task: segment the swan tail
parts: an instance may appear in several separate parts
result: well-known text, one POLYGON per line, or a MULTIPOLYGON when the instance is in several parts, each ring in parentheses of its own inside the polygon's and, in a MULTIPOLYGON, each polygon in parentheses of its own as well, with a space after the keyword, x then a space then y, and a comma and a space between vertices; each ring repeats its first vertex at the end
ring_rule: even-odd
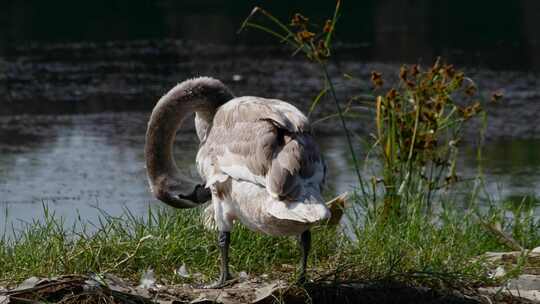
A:
POLYGON ((330 211, 323 201, 312 196, 309 196, 301 201, 287 202, 279 200, 275 200, 269 205, 268 213, 277 218, 295 221, 305 223, 317 223, 329 219, 331 216, 330 211))

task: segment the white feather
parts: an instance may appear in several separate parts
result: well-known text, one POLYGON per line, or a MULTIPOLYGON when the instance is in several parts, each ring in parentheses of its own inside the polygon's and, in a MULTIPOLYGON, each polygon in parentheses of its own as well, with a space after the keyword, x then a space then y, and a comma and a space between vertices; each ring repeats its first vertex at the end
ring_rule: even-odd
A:
POLYGON ((248 181, 258 184, 264 187, 266 184, 265 177, 254 174, 244 165, 241 157, 234 154, 227 149, 226 148, 224 155, 218 157, 219 163, 221 164, 220 169, 222 172, 237 180, 241 180, 248 181))
POLYGON ((224 183, 229 177, 229 176, 225 174, 215 173, 211 175, 210 175, 208 179, 207 178, 206 187, 208 188, 215 184, 216 183, 224 183))
POLYGON ((316 223, 327 219, 331 216, 330 212, 324 203, 325 202, 314 200, 309 200, 293 202, 285 202, 277 200, 274 200, 268 209, 268 213, 279 219, 290 220, 305 223, 316 223))

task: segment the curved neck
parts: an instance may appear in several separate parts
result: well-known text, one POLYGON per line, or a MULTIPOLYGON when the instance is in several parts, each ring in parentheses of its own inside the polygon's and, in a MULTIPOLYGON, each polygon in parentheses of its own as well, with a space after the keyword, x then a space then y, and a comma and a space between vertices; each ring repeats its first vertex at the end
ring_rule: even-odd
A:
MULTIPOLYGON (((196 112, 198 120, 202 120, 206 130, 210 126, 215 112, 218 107, 234 97, 220 81, 209 78, 197 78, 180 83, 159 100, 152 112, 148 126, 146 137, 145 153, 147 172, 150 185, 155 196, 160 200, 176 208, 191 208, 205 202, 208 198, 208 193, 199 185, 180 173, 174 160, 173 151, 175 136, 185 120, 196 112)), ((207 130, 203 131, 205 135, 207 130)))

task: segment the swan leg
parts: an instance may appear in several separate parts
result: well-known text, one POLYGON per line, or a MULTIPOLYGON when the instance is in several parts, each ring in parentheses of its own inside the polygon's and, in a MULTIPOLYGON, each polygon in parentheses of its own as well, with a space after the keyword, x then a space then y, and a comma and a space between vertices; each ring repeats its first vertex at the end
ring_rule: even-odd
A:
POLYGON ((205 289, 215 289, 222 288, 228 285, 228 284, 232 278, 230 274, 229 267, 229 257, 228 252, 229 254, 230 236, 230 232, 226 231, 220 231, 218 237, 218 245, 220 249, 221 259, 220 275, 219 279, 215 282, 211 284, 204 286, 205 289))
POLYGON ((308 258, 309 252, 311 248, 311 233, 309 229, 308 229, 301 234, 298 239, 298 242, 301 250, 302 256, 300 267, 300 272, 298 278, 298 284, 302 284, 306 282, 306 274, 308 258))
POLYGON ((222 288, 226 286, 231 277, 229 269, 229 250, 231 234, 231 231, 233 227, 232 212, 232 207, 228 202, 219 198, 215 185, 212 189, 212 201, 214 212, 214 218, 219 232, 218 235, 218 246, 220 250, 221 261, 220 276, 216 282, 204 286, 204 288, 213 289, 222 288))

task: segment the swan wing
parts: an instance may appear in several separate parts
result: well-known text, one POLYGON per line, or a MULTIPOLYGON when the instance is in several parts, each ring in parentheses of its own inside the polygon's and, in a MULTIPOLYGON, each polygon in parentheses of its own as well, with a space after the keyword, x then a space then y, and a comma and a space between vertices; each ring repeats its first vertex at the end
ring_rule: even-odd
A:
POLYGON ((283 101, 256 97, 240 97, 232 100, 219 108, 214 118, 212 127, 198 154, 197 159, 201 173, 206 178, 208 186, 227 177, 239 180, 252 182, 266 188, 269 194, 276 199, 293 202, 304 197, 307 188, 314 188, 320 193, 326 170, 318 149, 310 132, 310 127, 307 119, 297 108, 283 101))

